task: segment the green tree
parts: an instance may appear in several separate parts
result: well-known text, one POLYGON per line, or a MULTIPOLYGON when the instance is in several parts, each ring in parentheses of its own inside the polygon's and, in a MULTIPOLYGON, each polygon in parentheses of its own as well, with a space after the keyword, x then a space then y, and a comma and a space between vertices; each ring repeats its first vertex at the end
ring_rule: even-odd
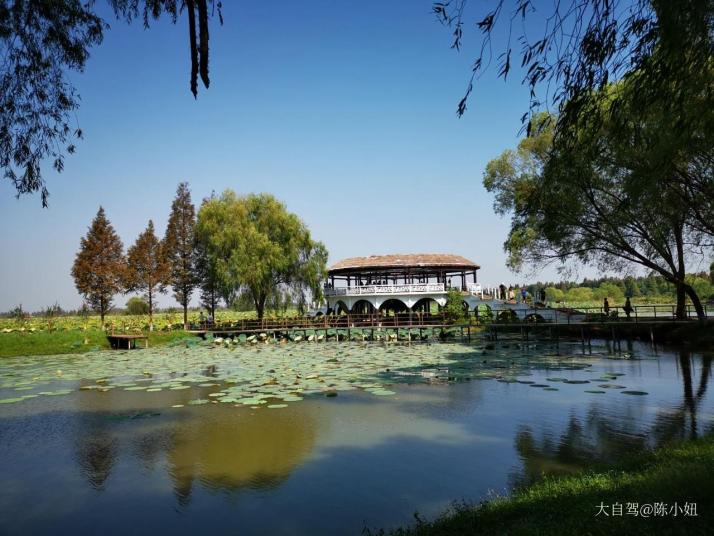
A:
POLYGON ((183 311, 184 329, 188 329, 188 305, 192 294, 198 282, 197 277, 195 243, 195 224, 196 220, 195 209, 192 203, 188 183, 183 182, 179 184, 175 198, 173 202, 164 240, 164 253, 170 266, 170 279, 174 292, 175 299, 181 304, 183 311))
POLYGON ((129 299, 126 304, 127 313, 131 315, 145 315, 149 313, 149 306, 148 302, 141 298, 136 296, 129 299))
POLYGON ((170 266, 165 256, 162 243, 155 235, 153 223, 150 219, 146 230, 140 234, 135 243, 129 248, 127 256, 127 273, 125 281, 126 292, 138 291, 143 293, 148 303, 149 325, 153 331, 153 312, 157 293, 164 293, 170 277, 170 266))
POLYGON ((267 300, 275 293, 287 290, 299 294, 309 293, 316 299, 322 299, 321 283, 326 275, 326 250, 322 244, 313 240, 305 224, 295 215, 288 212, 285 206, 269 194, 255 194, 239 197, 229 189, 219 197, 207 200, 198 212, 197 233, 205 241, 207 257, 213 264, 220 287, 225 291, 232 291, 237 295, 244 291, 251 296, 259 318, 263 317, 267 300))
POLYGON ((658 127, 651 125, 635 138, 624 136, 620 126, 611 127, 605 120, 606 110, 601 110, 602 116, 583 126, 577 148, 569 145, 567 150, 554 143, 553 121, 543 114, 536 118, 530 135, 521 141, 516 152, 507 151, 487 165, 484 181, 485 188, 495 194, 495 212, 511 215, 511 229, 505 245, 511 268, 520 269, 523 264, 545 264, 555 261, 565 262, 574 260, 586 264, 594 264, 607 271, 627 268, 635 262, 660 275, 677 288, 678 316, 684 317, 685 294, 689 296, 701 319, 704 314, 698 295, 685 280, 687 256, 696 254, 703 246, 702 235, 687 224, 688 211, 676 183, 665 180, 671 168, 657 160, 660 169, 654 170, 650 158, 655 152, 644 135, 658 127), (665 179, 652 181, 653 173, 665 179))
POLYGON ((443 311, 447 322, 453 324, 463 320, 465 315, 463 295, 458 289, 451 288, 447 291, 446 302, 443 311))
MULTIPOLYGON (((18 195, 40 191, 43 206, 47 206, 48 192, 41 168, 45 161, 51 162, 57 173, 64 169, 64 155, 75 153, 75 140, 82 137, 81 129, 77 128, 75 113, 80 99, 71 82, 72 72, 83 72, 91 48, 100 44, 109 25, 98 13, 95 1, 63 0, 0 0, 0 48, 3 58, 0 68, 0 162, 5 178, 12 182, 18 195)), ((209 21, 216 7, 222 24, 221 1, 209 0, 108 0, 116 18, 129 22, 139 18, 147 29, 151 21, 166 15, 174 24, 184 13, 188 21, 191 67, 190 90, 196 97, 199 77, 208 89, 209 21)))
POLYGON ((598 299, 608 298, 609 300, 620 301, 624 298, 624 293, 622 289, 617 284, 610 282, 604 282, 593 292, 593 296, 598 299))
POLYGON ((72 270, 72 274, 78 291, 95 311, 99 312, 102 324, 107 311, 111 308, 114 295, 121 291, 126 273, 126 261, 123 254, 123 244, 105 214, 104 209, 100 207, 85 237, 81 239, 80 249, 76 256, 72 270))
POLYGON ((561 289, 557 288, 550 286, 552 287, 546 287, 545 292, 546 290, 546 298, 548 302, 559 302, 563 301, 565 297, 565 293, 561 289))
POLYGON ((569 302, 586 302, 593 301, 594 297, 593 289, 586 287, 575 287, 568 290, 566 294, 566 300, 569 302))
MULTIPOLYGON (((457 113, 463 115, 475 82, 493 62, 498 65, 498 76, 506 79, 514 67, 522 66, 522 83, 529 87, 530 105, 523 118, 528 126, 533 113, 545 104, 561 113, 558 119, 562 131, 576 132, 578 123, 591 112, 589 108, 603 97, 600 91, 611 81, 624 79, 638 73, 633 88, 638 97, 639 110, 659 109, 682 120, 679 131, 685 133, 696 131, 702 119, 695 114, 681 114, 704 97, 711 100, 711 61, 714 48, 714 3, 710 0, 637 0, 624 4, 610 0, 582 0, 575 2, 552 1, 535 3, 530 0, 499 0, 478 5, 475 25, 466 20, 474 11, 468 9, 469 0, 441 0, 432 4, 438 20, 454 31, 452 48, 459 50, 468 33, 463 30, 470 27, 479 30, 481 41, 464 97, 459 101, 457 113), (494 43, 492 36, 501 34, 494 43)), ((612 114, 628 117, 628 112, 615 107, 612 114)))

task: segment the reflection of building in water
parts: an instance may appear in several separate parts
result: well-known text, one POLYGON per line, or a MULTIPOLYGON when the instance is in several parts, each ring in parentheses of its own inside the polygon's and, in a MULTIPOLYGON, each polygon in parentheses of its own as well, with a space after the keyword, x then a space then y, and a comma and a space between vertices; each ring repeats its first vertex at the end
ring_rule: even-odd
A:
POLYGON ((315 410, 312 404, 296 404, 287 409, 276 411, 263 408, 252 411, 240 408, 215 408, 218 411, 206 411, 204 415, 179 423, 173 434, 168 454, 168 462, 176 493, 182 503, 188 502, 193 484, 196 480, 208 488, 232 491, 244 488, 274 488, 283 482, 297 466, 306 460, 315 445, 317 433, 317 417, 313 414, 315 410))

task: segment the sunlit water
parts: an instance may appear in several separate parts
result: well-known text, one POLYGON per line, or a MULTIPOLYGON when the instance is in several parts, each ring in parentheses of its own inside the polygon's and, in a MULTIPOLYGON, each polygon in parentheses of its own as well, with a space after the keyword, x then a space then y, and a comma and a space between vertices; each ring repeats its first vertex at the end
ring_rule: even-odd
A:
POLYGON ((123 534, 227 532, 245 534, 359 534, 363 527, 391 527, 412 522, 414 512, 427 517, 436 515, 455 500, 477 501, 538 480, 543 473, 568 473, 676 438, 687 438, 711 432, 714 427, 714 396, 707 390, 712 356, 623 344, 623 352, 612 352, 604 341, 585 348, 578 342, 558 345, 501 341, 496 346, 448 344, 383 345, 338 343, 241 346, 234 348, 199 346, 92 353, 81 356, 28 357, 0 360, 0 534, 54 534, 68 532, 123 534))

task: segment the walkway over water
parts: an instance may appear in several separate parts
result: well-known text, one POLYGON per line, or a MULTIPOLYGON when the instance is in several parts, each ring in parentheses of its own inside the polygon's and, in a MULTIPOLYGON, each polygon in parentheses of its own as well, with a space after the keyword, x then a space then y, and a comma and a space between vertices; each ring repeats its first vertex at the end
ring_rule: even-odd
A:
POLYGON ((687 319, 676 319, 676 307, 672 305, 658 305, 636 306, 629 319, 616 307, 611 308, 607 316, 602 308, 559 309, 546 307, 533 307, 526 304, 515 304, 493 300, 481 303, 486 306, 467 313, 462 321, 451 322, 444 313, 424 313, 414 312, 390 315, 374 314, 356 314, 322 315, 315 317, 269 318, 207 325, 193 326, 192 333, 203 336, 210 333, 216 336, 229 337, 243 335, 285 336, 291 339, 297 333, 300 338, 320 340, 332 337, 350 340, 356 334, 364 339, 373 340, 397 338, 402 331, 408 339, 442 336, 446 333, 460 334, 462 338, 471 338, 473 328, 484 325, 492 333, 501 330, 548 328, 552 336, 552 329, 573 327, 617 329, 636 326, 642 330, 651 330, 660 325, 687 324, 698 321, 693 307, 687 309, 687 319))

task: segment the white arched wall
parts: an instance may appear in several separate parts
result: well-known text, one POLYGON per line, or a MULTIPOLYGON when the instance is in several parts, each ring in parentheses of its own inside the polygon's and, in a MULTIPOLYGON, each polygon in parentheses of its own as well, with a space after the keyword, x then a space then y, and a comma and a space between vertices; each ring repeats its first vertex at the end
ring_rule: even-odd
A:
POLYGON ((354 305, 359 301, 368 301, 374 308, 378 310, 384 302, 393 299, 401 301, 410 309, 419 301, 425 298, 429 298, 433 300, 443 307, 446 303, 446 295, 442 293, 440 294, 412 294, 414 295, 402 294, 376 295, 370 296, 361 295, 357 296, 331 296, 327 297, 328 307, 335 311, 338 303, 341 302, 351 311, 354 305))

